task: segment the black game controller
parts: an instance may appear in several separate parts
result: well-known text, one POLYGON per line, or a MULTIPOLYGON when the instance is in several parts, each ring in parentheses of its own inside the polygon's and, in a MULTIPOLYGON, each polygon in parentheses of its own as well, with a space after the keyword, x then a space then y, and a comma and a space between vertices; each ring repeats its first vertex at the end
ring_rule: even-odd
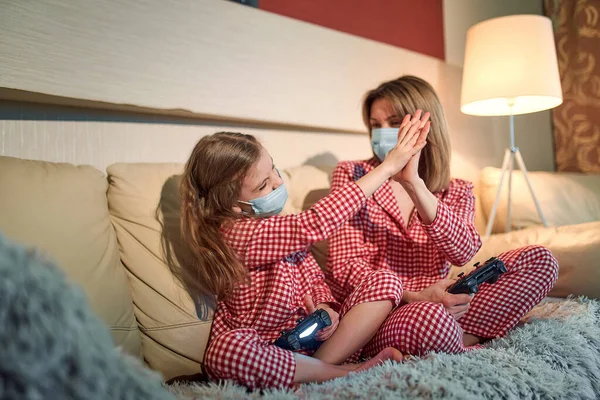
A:
POLYGON ((500 275, 507 272, 507 270, 502 260, 495 257, 491 257, 481 267, 479 262, 475 264, 476 269, 470 272, 468 275, 464 276, 464 272, 458 275, 459 280, 452 285, 447 290, 448 292, 454 294, 473 294, 478 292, 478 286, 483 283, 493 284, 497 281, 500 275))
POLYGON ((318 308, 316 311, 304 318, 300 318, 297 325, 292 330, 282 331, 280 337, 273 343, 277 346, 284 349, 296 351, 302 349, 317 349, 322 342, 316 340, 314 337, 317 332, 323 328, 331 325, 331 320, 327 311, 318 308))

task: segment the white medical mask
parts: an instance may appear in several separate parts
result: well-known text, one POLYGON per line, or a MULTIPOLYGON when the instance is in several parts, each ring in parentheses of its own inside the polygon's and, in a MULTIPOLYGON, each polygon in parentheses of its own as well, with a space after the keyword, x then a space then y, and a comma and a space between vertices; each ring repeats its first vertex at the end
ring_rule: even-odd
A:
POLYGON ((374 153, 380 161, 383 161, 388 153, 390 151, 395 147, 398 141, 398 136, 399 128, 376 128, 371 131, 371 142, 372 148, 374 153))
MULTIPOLYGON (((267 217, 279 214, 282 210, 288 198, 288 193, 284 183, 282 183, 279 187, 267 195, 247 201, 237 201, 240 203, 250 205, 254 213, 255 216, 267 217)), ((277 172, 280 176, 278 169, 277 172)))

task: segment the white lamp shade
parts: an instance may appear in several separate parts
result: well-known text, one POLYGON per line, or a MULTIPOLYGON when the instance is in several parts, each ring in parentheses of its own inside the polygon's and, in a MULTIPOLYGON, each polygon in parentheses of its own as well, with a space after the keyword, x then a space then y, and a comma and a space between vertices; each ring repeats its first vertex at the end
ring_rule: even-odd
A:
POLYGON ((534 15, 517 15, 488 20, 475 25, 468 30, 467 34, 461 97, 461 111, 466 114, 477 115, 515 115, 535 112, 553 108, 562 103, 562 94, 551 20, 546 17, 534 15))

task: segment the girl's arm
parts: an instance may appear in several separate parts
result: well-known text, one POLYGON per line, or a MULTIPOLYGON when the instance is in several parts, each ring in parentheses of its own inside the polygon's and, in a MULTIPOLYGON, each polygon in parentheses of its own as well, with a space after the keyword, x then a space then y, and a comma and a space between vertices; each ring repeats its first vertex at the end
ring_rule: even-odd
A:
POLYGON ((389 178, 404 168, 408 161, 424 147, 429 129, 428 123, 421 128, 422 121, 414 117, 399 130, 399 139, 395 148, 390 151, 383 162, 369 173, 355 182, 350 182, 343 188, 332 193, 318 202, 310 209, 297 215, 279 216, 262 219, 248 219, 240 221, 225 233, 229 243, 236 251, 248 268, 255 268, 278 261, 287 257, 295 256, 294 253, 304 250, 313 243, 326 239, 361 208, 365 204, 366 198, 370 196, 389 178))
POLYGON ((312 244, 328 237, 356 212, 366 201, 366 196, 357 184, 353 183, 323 198, 308 210, 296 215, 278 216, 260 219, 246 219, 239 222, 226 234, 230 244, 238 253, 247 267, 252 269, 278 261, 288 257, 305 257, 305 255, 295 253, 305 250, 312 244))
POLYGON ((453 183, 445 201, 438 200, 427 188, 422 179, 411 182, 401 182, 413 202, 423 224, 423 228, 439 251, 443 253, 452 264, 459 266, 466 264, 477 252, 482 244, 480 236, 474 225, 475 211, 475 198, 473 194, 473 185, 467 182, 459 181, 453 183))
MULTIPOLYGON (((367 275, 374 270, 373 265, 378 252, 374 244, 367 243, 364 236, 365 223, 369 223, 361 211, 340 228, 328 241, 327 277, 329 282, 332 286, 337 295, 351 292, 360 282, 363 276, 367 275)), ((335 169, 332 176, 331 190, 334 191, 354 181, 354 172, 350 170, 341 162, 335 169)))

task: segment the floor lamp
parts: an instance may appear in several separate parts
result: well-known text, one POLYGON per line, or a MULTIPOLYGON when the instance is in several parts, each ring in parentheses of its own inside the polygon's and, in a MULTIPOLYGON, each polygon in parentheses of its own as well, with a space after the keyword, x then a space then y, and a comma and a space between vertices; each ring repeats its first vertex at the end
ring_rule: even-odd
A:
POLYGON ((516 15, 488 20, 475 25, 469 29, 467 33, 461 96, 461 111, 466 114, 485 116, 510 116, 510 146, 505 152, 501 175, 495 200, 486 230, 486 236, 490 235, 496 215, 505 176, 508 176, 507 231, 511 230, 511 191, 513 166, 515 162, 521 170, 543 224, 547 224, 529 179, 524 161, 514 139, 514 116, 550 109, 562 103, 562 94, 551 20, 546 17, 534 15, 516 15))

